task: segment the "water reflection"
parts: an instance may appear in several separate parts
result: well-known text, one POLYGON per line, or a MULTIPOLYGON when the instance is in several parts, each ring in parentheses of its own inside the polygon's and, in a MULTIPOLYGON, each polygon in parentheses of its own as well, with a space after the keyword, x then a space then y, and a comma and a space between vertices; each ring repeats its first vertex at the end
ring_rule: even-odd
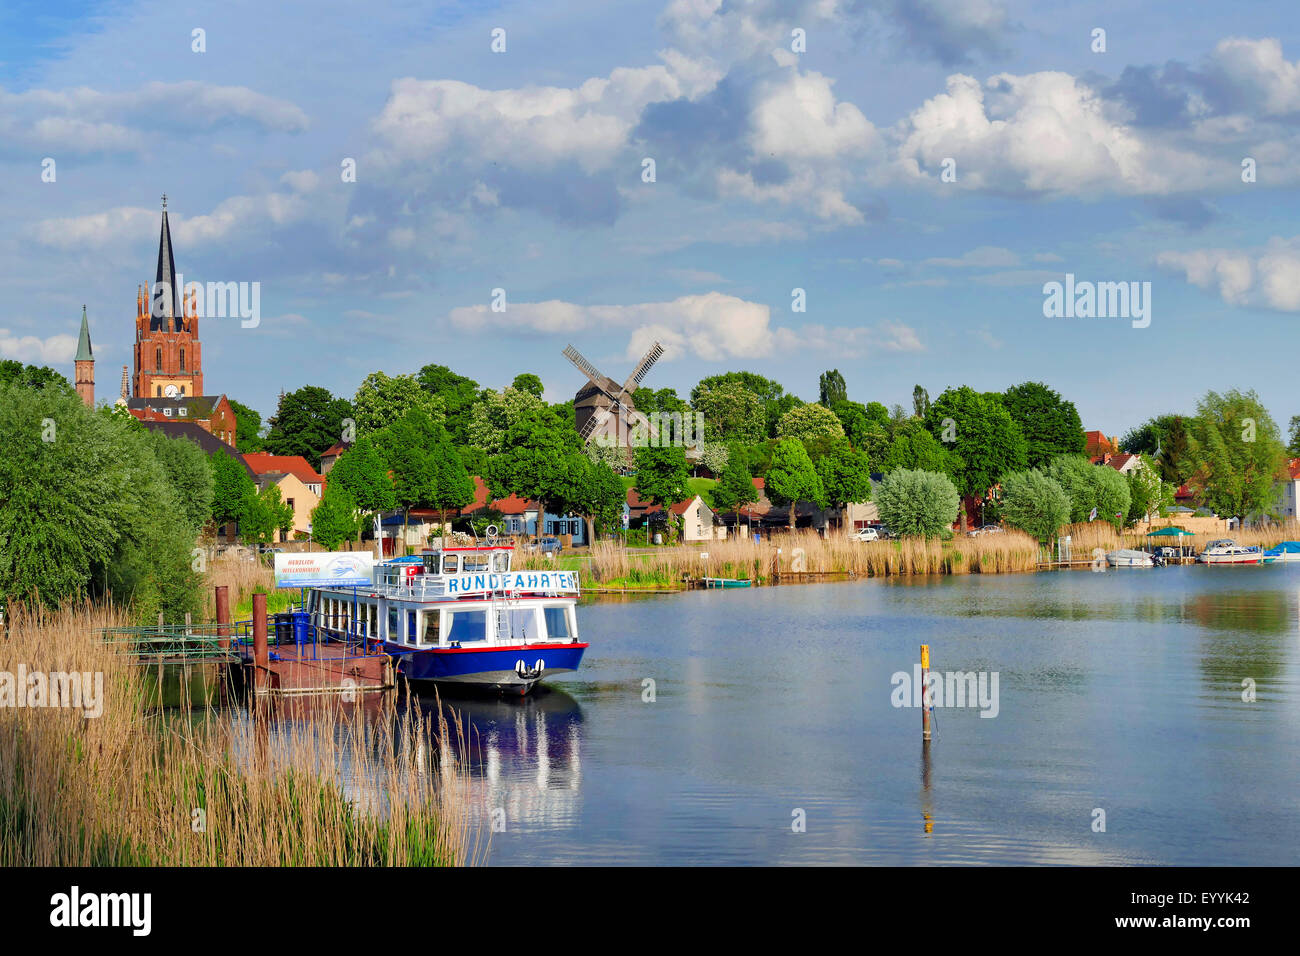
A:
POLYGON ((475 814, 490 821, 496 811, 498 827, 502 810, 507 831, 516 828, 567 827, 575 825, 581 805, 582 763, 582 708, 572 696, 554 687, 542 686, 524 699, 469 696, 451 698, 423 695, 420 706, 433 713, 440 706, 448 724, 461 730, 447 736, 447 744, 470 779, 467 787, 475 814))

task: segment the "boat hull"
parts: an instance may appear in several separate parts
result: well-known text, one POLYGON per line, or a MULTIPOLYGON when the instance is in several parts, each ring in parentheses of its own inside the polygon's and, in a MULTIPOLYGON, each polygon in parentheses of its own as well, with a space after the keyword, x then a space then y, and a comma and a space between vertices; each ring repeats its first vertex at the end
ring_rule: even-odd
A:
POLYGON ((1257 553, 1248 555, 1239 554, 1225 555, 1202 555, 1197 558, 1198 562, 1206 564, 1258 564, 1261 560, 1261 555, 1257 553))
POLYGON ((1108 564, 1112 567, 1136 567, 1149 568, 1155 566, 1154 558, 1148 553, 1129 550, 1121 550, 1108 553, 1106 557, 1108 564))
POLYGON ((477 687, 522 695, 546 677, 577 671, 588 645, 584 643, 536 643, 524 645, 471 648, 437 648, 415 651, 393 645, 390 650, 399 659, 398 671, 409 680, 477 687))

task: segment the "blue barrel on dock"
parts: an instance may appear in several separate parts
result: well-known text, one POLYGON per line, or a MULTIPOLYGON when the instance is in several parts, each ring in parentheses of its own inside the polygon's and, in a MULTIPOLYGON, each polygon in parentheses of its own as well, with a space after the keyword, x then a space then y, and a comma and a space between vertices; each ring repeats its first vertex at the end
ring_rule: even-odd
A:
POLYGON ((278 613, 273 616, 274 624, 274 638, 277 644, 284 644, 295 643, 300 645, 311 642, 308 611, 300 610, 278 613))

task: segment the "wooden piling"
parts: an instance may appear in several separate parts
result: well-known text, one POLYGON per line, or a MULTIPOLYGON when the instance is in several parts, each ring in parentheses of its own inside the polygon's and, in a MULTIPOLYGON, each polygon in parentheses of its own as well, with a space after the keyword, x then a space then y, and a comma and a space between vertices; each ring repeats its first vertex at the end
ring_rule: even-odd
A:
POLYGON ((923 742, 929 742, 931 738, 930 713, 930 704, 928 690, 929 648, 927 644, 921 644, 921 698, 923 742))
POLYGON ((231 622, 228 585, 220 585, 215 588, 215 601, 219 646, 224 650, 229 648, 230 642, 230 626, 231 622))
POLYGON ((266 595, 263 591, 253 594, 253 637, 254 659, 254 679, 255 691, 260 694, 266 693, 269 673, 269 658, 267 634, 266 603, 266 595))

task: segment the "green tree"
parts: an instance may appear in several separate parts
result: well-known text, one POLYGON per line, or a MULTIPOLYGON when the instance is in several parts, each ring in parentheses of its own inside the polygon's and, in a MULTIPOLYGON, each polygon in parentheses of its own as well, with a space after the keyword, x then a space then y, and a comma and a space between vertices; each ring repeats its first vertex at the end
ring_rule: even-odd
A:
POLYGON ((826 496, 824 486, 802 442, 796 438, 789 437, 780 439, 775 443, 765 479, 765 489, 768 497, 777 507, 789 507, 789 528, 794 529, 796 522, 795 509, 798 501, 803 500, 814 503, 819 507, 826 507, 826 496))
POLYGON ((1070 520, 1073 502, 1060 484, 1036 469, 1011 473, 1003 477, 1000 508, 1003 518, 1009 525, 1024 531, 1039 540, 1050 544, 1064 524, 1070 520))
POLYGON ((1147 456, 1154 462, 1161 479, 1177 486, 1183 482, 1188 449, 1188 435, 1185 417, 1174 414, 1166 414, 1151 419, 1126 433, 1118 444, 1123 452, 1147 456))
POLYGON ((394 501, 403 512, 403 545, 407 540, 410 511, 415 508, 432 507, 436 486, 438 467, 430 450, 439 443, 439 427, 423 411, 412 409, 375 436, 375 443, 392 474, 394 501))
POLYGON ((575 503, 577 511, 584 516, 587 527, 587 541, 594 545, 598 534, 605 534, 619 527, 626 498, 626 491, 622 481, 609 465, 593 461, 589 463, 588 475, 581 485, 579 497, 575 503))
POLYGON ((439 511, 440 527, 446 528, 447 511, 458 510, 472 503, 475 493, 475 485, 465 467, 460 455, 443 428, 438 427, 435 442, 428 450, 434 465, 432 493, 430 497, 430 505, 439 511))
POLYGON ((242 538, 260 545, 268 545, 274 541, 276 532, 286 535, 291 531, 294 517, 293 508, 283 501, 281 490, 277 484, 269 483, 260 492, 250 493, 246 492, 241 503, 240 532, 242 538))
MULTIPOLYGON (((760 398, 764 407, 765 430, 762 437, 771 437, 776 435, 776 424, 780 417, 792 408, 803 403, 795 396, 785 393, 783 386, 775 381, 751 372, 729 372, 703 378, 691 392, 690 404, 701 411, 698 398, 702 391, 722 385, 739 385, 760 398)), ((752 440, 736 435, 736 439, 748 442, 752 440)), ((731 436, 721 436, 729 440, 731 436)))
POLYGON ((154 455, 162 466, 177 494, 186 526, 193 533, 197 533, 210 518, 214 492, 214 478, 213 469, 208 457, 196 443, 184 438, 170 438, 163 432, 148 432, 154 455))
POLYGON ((915 418, 925 419, 928 414, 930 405, 930 398, 927 390, 922 385, 916 384, 913 390, 913 414, 915 418))
POLYGON ((896 430, 883 459, 872 459, 882 464, 880 470, 887 472, 899 469, 934 471, 947 473, 955 468, 951 460, 953 456, 924 426, 922 422, 914 420, 902 424, 896 430))
POLYGON ((1285 474, 1285 449, 1278 427, 1253 391, 1242 392, 1234 389, 1221 395, 1210 390, 1198 403, 1196 415, 1188 420, 1188 458, 1184 465, 1186 477, 1193 491, 1220 516, 1246 518, 1271 512, 1276 502, 1279 481, 1285 474))
MULTIPOLYGON (((676 446, 652 447, 637 448, 635 456, 636 469, 635 486, 638 496, 643 500, 662 507, 666 513, 671 505, 686 499, 689 495, 688 484, 690 474, 686 463, 684 449, 676 446)), ((680 531, 674 523, 674 533, 680 531)))
POLYGON ((357 503, 346 487, 332 480, 327 483, 323 496, 311 513, 313 540, 333 552, 344 542, 352 540, 359 535, 362 519, 357 503))
POLYGON ((1130 501, 1126 524, 1132 525, 1145 519, 1149 516, 1163 516, 1174 503, 1175 486, 1162 480, 1154 467, 1143 458, 1142 464, 1127 473, 1126 478, 1129 487, 1130 501))
POLYGON ((721 382, 711 385, 700 384, 692 394, 692 406, 704 416, 706 434, 711 440, 750 443, 762 441, 767 435, 766 413, 763 399, 753 391, 736 382, 721 382))
POLYGON ((540 377, 532 373, 521 373, 514 378, 511 387, 517 390, 531 394, 540 400, 543 396, 544 386, 540 377))
POLYGON ((745 505, 755 503, 758 499, 758 492, 754 485, 747 456, 740 446, 734 446, 730 449, 727 463, 720 473, 712 495, 714 505, 719 511, 732 513, 739 527, 739 511, 745 505))
POLYGON ((256 487, 244 464, 224 451, 219 450, 210 457, 213 479, 213 493, 211 501, 211 517, 216 524, 221 525, 240 521, 246 494, 256 494, 256 487))
POLYGON ((850 503, 869 501, 871 495, 871 464, 866 453, 853 448, 846 438, 823 438, 816 442, 813 457, 814 467, 823 486, 825 504, 841 513, 850 503))
POLYGON ((140 620, 155 620, 159 610, 172 622, 201 610, 200 578, 193 565, 194 531, 188 526, 185 506, 157 455, 150 434, 136 424, 88 409, 70 388, 0 384, 0 598, 13 602, 37 597, 50 606, 81 596, 109 596, 140 620))
POLYGON ((1045 474, 1057 482, 1071 499, 1071 522, 1089 521, 1095 508, 1097 518, 1107 521, 1118 530, 1123 524, 1131 503, 1128 484, 1124 476, 1108 465, 1093 465, 1083 456, 1068 455, 1058 457, 1048 464, 1045 474))
POLYGON ((325 388, 317 386, 304 386, 281 397, 276 413, 269 421, 269 430, 264 442, 265 450, 276 455, 301 455, 319 472, 321 453, 344 438, 343 420, 353 417, 352 407, 346 399, 336 398, 325 388))
POLYGON ((867 417, 875 424, 888 431, 891 429, 893 423, 888 409, 882 402, 872 401, 865 406, 867 417))
POLYGON ((1288 429, 1288 434, 1287 453, 1292 456, 1300 456, 1300 416, 1292 416, 1289 422, 1288 429))
POLYGON ((822 373, 819 379, 819 403, 828 408, 833 408, 836 404, 847 400, 847 387, 844 377, 836 368, 822 373))
POLYGON ((1001 475, 1025 469, 1028 449, 1025 437, 997 396, 979 393, 967 386, 945 390, 931 405, 926 427, 936 439, 955 454, 949 461, 948 473, 961 495, 983 497, 1001 475))
POLYGON ((261 435, 262 427, 262 420, 259 412, 233 399, 227 399, 236 416, 236 448, 242 454, 262 451, 264 447, 264 440, 261 435))
POLYGON ((1080 417, 1074 404, 1063 399, 1059 394, 1042 383, 1027 382, 1007 389, 1002 396, 1002 403, 1021 430, 1027 442, 1027 462, 1030 467, 1037 468, 1063 454, 1083 454, 1086 448, 1086 440, 1080 417))
POLYGON ((777 436, 781 438, 793 438, 806 442, 819 437, 844 437, 844 430, 839 419, 832 410, 821 404, 805 404, 792 409, 783 415, 777 424, 777 436))
POLYGON ((540 537, 545 514, 564 515, 581 509, 588 496, 584 485, 592 476, 592 463, 584 453, 582 441, 570 423, 550 407, 542 406, 524 411, 510 426, 502 440, 503 450, 490 460, 486 479, 494 498, 512 494, 538 501, 540 511, 537 532, 540 537))
POLYGON ((471 409, 478 399, 481 390, 477 382, 454 372, 445 366, 431 364, 423 367, 417 375, 420 385, 433 397, 439 400, 446 416, 443 423, 456 446, 468 445, 467 428, 471 409))
MULTIPOLYGON (((505 451, 507 434, 518 422, 543 409, 553 415, 540 398, 528 392, 509 387, 500 392, 486 390, 472 408, 466 428, 468 445, 483 451, 488 459, 505 451)), ((566 425, 573 431, 572 418, 566 420, 566 425)))
POLYGON ((899 469, 886 475, 876 490, 875 499, 882 522, 896 535, 933 537, 946 535, 959 510, 960 496, 952 481, 945 474, 918 470, 899 469))
POLYGON ((337 459, 329 474, 327 487, 337 484, 346 489, 362 517, 363 523, 366 518, 392 510, 397 506, 392 480, 374 437, 363 436, 337 459))
POLYGON ((389 376, 380 370, 367 375, 359 387, 351 404, 358 434, 365 435, 382 430, 411 410, 419 410, 436 422, 442 418, 444 411, 440 402, 424 389, 414 375, 404 374, 389 376))
POLYGON ((0 384, 10 384, 31 389, 41 389, 50 387, 68 394, 75 394, 75 390, 65 377, 49 367, 26 365, 16 360, 0 360, 0 384))

